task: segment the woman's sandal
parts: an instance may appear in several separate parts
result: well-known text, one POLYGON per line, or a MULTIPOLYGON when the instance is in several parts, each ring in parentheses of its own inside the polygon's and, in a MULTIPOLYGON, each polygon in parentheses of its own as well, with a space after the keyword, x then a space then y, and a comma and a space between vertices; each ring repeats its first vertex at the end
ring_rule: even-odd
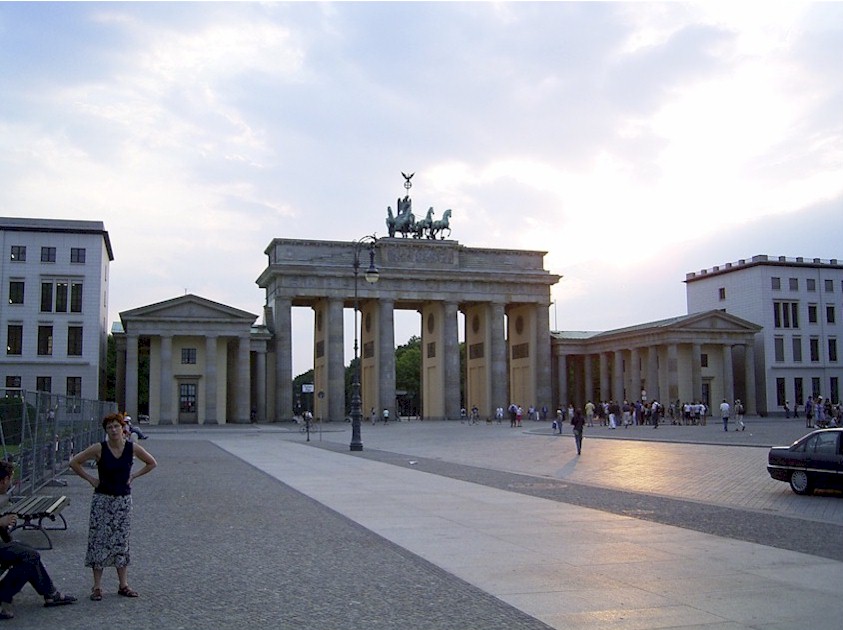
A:
POLYGON ((126 597, 135 598, 139 596, 138 592, 137 592, 132 589, 128 585, 126 586, 120 587, 117 594, 126 597))
POLYGON ((71 604, 77 601, 76 597, 57 591, 50 596, 44 598, 44 607, 50 607, 59 606, 71 604))
POLYGON ((101 601, 103 597, 102 589, 98 587, 94 587, 89 598, 93 601, 101 601))

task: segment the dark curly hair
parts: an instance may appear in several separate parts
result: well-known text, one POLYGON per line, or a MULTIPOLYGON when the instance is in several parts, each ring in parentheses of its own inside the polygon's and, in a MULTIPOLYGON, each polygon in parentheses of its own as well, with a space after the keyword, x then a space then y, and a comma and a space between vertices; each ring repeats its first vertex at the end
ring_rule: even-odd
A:
POLYGON ((15 467, 13 463, 8 461, 2 460, 4 461, 0 461, 0 480, 4 479, 13 475, 14 473, 15 467))
POLYGON ((119 422, 122 427, 126 427, 126 422, 121 414, 115 413, 114 414, 110 414, 104 417, 102 421, 102 428, 105 430, 108 424, 115 422, 119 422))

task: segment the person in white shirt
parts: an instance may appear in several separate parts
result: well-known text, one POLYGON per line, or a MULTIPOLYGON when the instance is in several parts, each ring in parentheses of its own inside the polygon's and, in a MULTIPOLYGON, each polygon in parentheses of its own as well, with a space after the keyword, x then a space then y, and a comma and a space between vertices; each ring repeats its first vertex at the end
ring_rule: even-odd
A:
POLYGON ((720 405, 720 409, 721 415, 723 422, 724 431, 728 431, 728 424, 730 412, 730 406, 725 398, 720 405))

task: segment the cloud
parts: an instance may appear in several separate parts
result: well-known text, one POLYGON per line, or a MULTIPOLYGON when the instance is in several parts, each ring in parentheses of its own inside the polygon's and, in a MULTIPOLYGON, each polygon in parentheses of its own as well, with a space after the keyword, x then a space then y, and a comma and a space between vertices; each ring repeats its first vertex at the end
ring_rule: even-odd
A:
POLYGON ((386 206, 405 193, 400 171, 416 171, 412 192, 415 208, 452 209, 453 238, 468 246, 547 250, 547 268, 566 276, 554 291, 560 322, 606 329, 677 314, 684 304, 683 273, 759 253, 791 255, 776 249, 801 244, 803 232, 815 234, 801 256, 831 256, 833 216, 843 192, 843 76, 843 10, 839 4, 772 3, 761 9, 739 3, 0 3, 0 212, 11 215, 104 220, 115 247, 110 314, 191 291, 257 313, 264 299, 253 281, 267 263, 262 252, 273 237, 349 240, 384 229, 386 206))

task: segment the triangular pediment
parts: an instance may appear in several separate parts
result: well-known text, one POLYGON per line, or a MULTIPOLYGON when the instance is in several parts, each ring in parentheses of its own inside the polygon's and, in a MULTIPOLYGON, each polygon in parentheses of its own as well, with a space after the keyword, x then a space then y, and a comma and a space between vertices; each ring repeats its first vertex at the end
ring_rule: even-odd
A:
POLYGON ((709 331, 718 330, 734 332, 759 332, 763 327, 721 310, 713 310, 700 313, 691 314, 677 319, 669 328, 676 330, 692 331, 696 330, 703 331, 709 331))
POLYGON ((241 321, 251 324, 257 319, 257 315, 216 302, 195 295, 189 294, 168 300, 119 313, 122 320, 158 321, 227 322, 241 321))

